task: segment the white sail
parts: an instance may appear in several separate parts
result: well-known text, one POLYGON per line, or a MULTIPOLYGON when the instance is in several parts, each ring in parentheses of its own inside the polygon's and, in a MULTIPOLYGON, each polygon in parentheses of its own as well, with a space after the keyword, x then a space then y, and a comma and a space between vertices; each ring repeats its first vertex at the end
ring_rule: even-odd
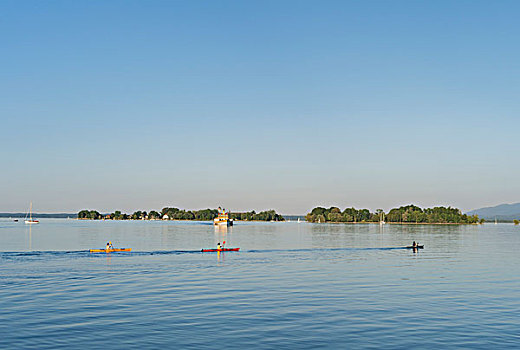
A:
POLYGON ((40 222, 37 220, 33 220, 32 217, 32 202, 30 202, 30 207, 28 215, 29 215, 29 220, 27 220, 27 214, 25 220, 25 224, 37 224, 40 222))

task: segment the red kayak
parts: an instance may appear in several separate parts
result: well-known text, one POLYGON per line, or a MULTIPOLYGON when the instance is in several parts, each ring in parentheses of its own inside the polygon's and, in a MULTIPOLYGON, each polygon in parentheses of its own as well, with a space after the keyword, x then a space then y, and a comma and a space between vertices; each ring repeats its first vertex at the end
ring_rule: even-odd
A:
POLYGON ((220 249, 202 249, 201 252, 213 252, 230 251, 239 251, 240 248, 222 248, 220 249))

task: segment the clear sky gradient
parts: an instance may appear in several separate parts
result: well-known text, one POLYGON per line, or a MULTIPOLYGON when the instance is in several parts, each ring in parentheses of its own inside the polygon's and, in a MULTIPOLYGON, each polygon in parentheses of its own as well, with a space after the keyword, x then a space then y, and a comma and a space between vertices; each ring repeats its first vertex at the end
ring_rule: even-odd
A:
POLYGON ((232 211, 273 208, 284 214, 304 214, 316 205, 377 209, 413 203, 421 206, 452 205, 465 210, 507 202, 520 202, 520 45, 520 1, 129 1, 1 1, 0 6, 0 212, 25 211, 32 200, 36 212, 73 212, 83 209, 112 210, 160 209, 166 205, 190 209, 224 206, 232 211))

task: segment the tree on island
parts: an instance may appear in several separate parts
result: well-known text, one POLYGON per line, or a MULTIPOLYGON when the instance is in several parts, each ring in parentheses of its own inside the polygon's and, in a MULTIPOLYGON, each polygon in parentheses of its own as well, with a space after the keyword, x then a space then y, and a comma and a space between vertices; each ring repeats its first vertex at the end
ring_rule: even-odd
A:
POLYGON ((148 215, 148 219, 153 220, 160 219, 161 217, 160 213, 156 212, 158 211, 151 210, 148 215))
POLYGON ((144 220, 147 216, 147 215, 146 211, 135 211, 130 217, 130 219, 135 220, 144 220))
POLYGON ((83 210, 78 213, 78 219, 89 219, 93 220, 102 219, 103 217, 100 213, 94 210, 83 210))
POLYGON ((250 212, 234 213, 230 213, 230 218, 235 220, 250 221, 285 221, 282 215, 278 214, 273 210, 263 211, 257 214, 254 210, 250 212))
POLYGON ((125 213, 122 213, 122 212, 118 210, 113 213, 110 214, 110 218, 114 220, 126 220, 130 217, 125 213))
POLYGON ((342 212, 339 208, 335 207, 331 207, 327 209, 322 207, 316 207, 311 212, 306 215, 306 220, 309 222, 346 222, 350 223, 363 222, 379 222, 379 214, 374 213, 370 213, 369 209, 362 209, 358 210, 354 208, 347 208, 342 212))

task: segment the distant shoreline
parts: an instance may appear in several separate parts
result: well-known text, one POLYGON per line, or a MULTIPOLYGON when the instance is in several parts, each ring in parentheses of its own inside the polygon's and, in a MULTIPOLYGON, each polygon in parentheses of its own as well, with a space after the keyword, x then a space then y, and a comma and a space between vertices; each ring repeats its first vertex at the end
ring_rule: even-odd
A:
MULTIPOLYGON (((77 213, 32 213, 33 218, 65 218, 76 219, 77 217, 77 213)), ((27 213, 0 213, 0 218, 25 218, 27 215, 27 213)))

